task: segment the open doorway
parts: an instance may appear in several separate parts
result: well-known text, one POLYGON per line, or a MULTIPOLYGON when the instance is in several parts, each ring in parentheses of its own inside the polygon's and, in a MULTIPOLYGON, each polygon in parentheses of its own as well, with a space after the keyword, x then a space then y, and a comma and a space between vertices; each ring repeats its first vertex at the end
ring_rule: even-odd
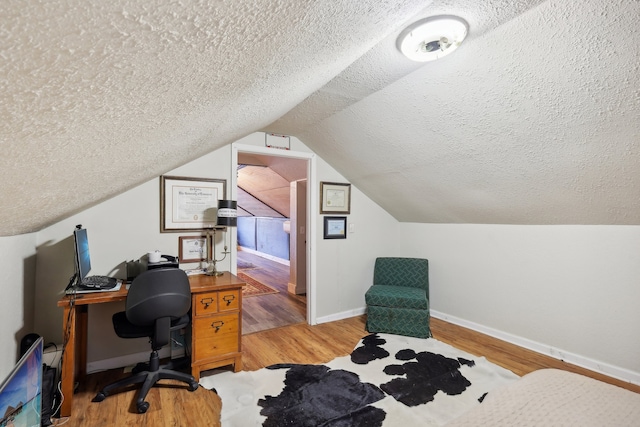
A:
POLYGON ((307 231, 308 227, 307 202, 307 188, 309 169, 309 160, 274 154, 255 153, 237 150, 237 170, 235 190, 238 203, 237 275, 248 283, 243 297, 243 334, 304 322, 308 321, 307 272, 307 231))

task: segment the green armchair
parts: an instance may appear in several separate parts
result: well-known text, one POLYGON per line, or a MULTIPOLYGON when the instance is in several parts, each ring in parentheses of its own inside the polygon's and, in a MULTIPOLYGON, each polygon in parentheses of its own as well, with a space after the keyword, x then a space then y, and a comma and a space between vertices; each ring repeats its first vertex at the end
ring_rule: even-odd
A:
POLYGON ((430 325, 429 300, 428 260, 416 258, 381 257, 375 260, 373 284, 365 294, 365 300, 367 308, 367 320, 366 327, 369 332, 380 332, 424 338, 431 337, 430 325))

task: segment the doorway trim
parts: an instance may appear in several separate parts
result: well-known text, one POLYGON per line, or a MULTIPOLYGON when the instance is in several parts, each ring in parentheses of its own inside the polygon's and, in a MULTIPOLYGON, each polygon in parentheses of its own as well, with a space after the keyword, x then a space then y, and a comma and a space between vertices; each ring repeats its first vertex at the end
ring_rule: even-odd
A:
MULTIPOLYGON (((317 156, 313 153, 296 151, 282 150, 259 146, 236 143, 232 143, 231 162, 231 198, 237 201, 237 181, 238 153, 258 154, 275 157, 284 157, 307 160, 307 198, 306 237, 307 241, 306 252, 307 270, 306 274, 307 314, 307 323, 311 325, 317 325, 316 298, 316 258, 315 251, 317 223, 318 199, 319 197, 316 173, 317 167, 316 162, 317 156)), ((232 259, 237 259, 237 245, 232 245, 232 259)), ((235 274, 237 267, 233 266, 235 274)))

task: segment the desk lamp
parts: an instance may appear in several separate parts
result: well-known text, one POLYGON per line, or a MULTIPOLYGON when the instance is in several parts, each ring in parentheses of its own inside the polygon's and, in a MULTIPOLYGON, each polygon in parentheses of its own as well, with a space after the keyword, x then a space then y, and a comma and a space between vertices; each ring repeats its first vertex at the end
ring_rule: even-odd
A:
POLYGON ((210 262, 207 269, 206 275, 215 276, 219 276, 223 274, 223 272, 218 271, 216 267, 217 262, 223 261, 230 252, 226 243, 222 252, 223 256, 220 260, 216 259, 215 239, 216 229, 218 227, 222 227, 237 226, 237 202, 232 200, 218 200, 217 221, 216 227, 213 227, 213 241, 212 246, 213 248, 210 262))

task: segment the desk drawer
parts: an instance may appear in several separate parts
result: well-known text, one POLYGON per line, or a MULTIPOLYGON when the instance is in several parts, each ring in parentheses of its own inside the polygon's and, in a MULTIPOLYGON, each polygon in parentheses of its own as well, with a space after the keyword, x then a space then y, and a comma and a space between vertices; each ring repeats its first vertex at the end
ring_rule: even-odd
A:
POLYGON ((205 318, 195 319, 193 324, 195 340, 194 341, 194 358, 196 361, 239 351, 239 336, 238 313, 226 315, 212 316, 205 318))
POLYGON ((199 317, 226 311, 233 311, 239 309, 239 290, 229 290, 227 291, 220 291, 203 293, 195 295, 193 303, 194 307, 195 316, 199 317))
POLYGON ((238 310, 239 306, 239 290, 230 290, 228 291, 222 291, 218 292, 218 307, 220 312, 238 310))
POLYGON ((214 314, 218 312, 218 292, 207 292, 207 293, 194 294, 193 308, 195 317, 204 316, 210 314, 214 314))

